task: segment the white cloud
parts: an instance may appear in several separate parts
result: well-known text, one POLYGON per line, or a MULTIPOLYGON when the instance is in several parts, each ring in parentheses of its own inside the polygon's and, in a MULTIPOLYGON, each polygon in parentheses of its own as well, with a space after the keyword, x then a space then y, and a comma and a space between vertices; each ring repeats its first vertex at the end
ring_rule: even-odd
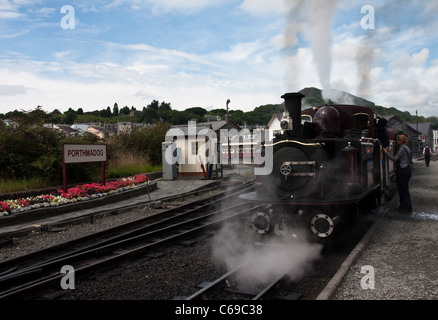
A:
POLYGON ((147 52, 149 55, 144 58, 150 61, 160 60, 169 61, 169 63, 177 63, 181 60, 208 65, 212 65, 210 59, 199 56, 195 54, 189 53, 182 51, 154 47, 143 43, 131 44, 123 45, 119 45, 115 43, 108 43, 107 45, 111 46, 118 49, 123 50, 140 51, 147 52))
POLYGON ((429 116, 437 115, 438 99, 437 91, 434 84, 438 76, 438 66, 434 63, 427 64, 427 59, 430 53, 429 48, 424 48, 410 55, 406 53, 400 53, 389 65, 389 70, 380 73, 373 85, 374 102, 385 107, 394 107, 403 111, 407 111, 414 115, 417 109, 420 115, 429 116))
POLYGON ((142 62, 137 62, 132 65, 127 67, 126 69, 138 73, 139 75, 152 74, 156 74, 160 72, 164 72, 168 70, 169 66, 164 64, 158 65, 152 65, 146 64, 142 62))
POLYGON ((208 7, 215 6, 218 2, 214 0, 187 0, 183 1, 179 0, 115 0, 106 6, 109 7, 115 7, 126 4, 130 6, 134 10, 149 10, 156 14, 160 14, 173 11, 183 12, 190 13, 197 12, 208 7))
POLYGON ((229 63, 240 62, 244 61, 262 50, 266 49, 266 45, 261 42, 257 40, 258 41, 249 42, 237 43, 231 46, 230 50, 223 52, 219 52, 212 55, 213 58, 229 63))
POLYGON ((7 39, 12 39, 20 36, 29 32, 31 30, 26 30, 15 33, 8 33, 4 31, 4 33, 2 34, 0 34, 0 38, 7 39))
POLYGON ((19 85, 4 85, 0 84, 0 96, 12 96, 24 94, 27 92, 27 88, 23 86, 19 85))
POLYGON ((214 5, 218 1, 212 0, 186 0, 182 1, 178 0, 147 0, 153 7, 155 12, 160 12, 164 11, 165 12, 177 10, 175 11, 188 11, 195 12, 214 5))
POLYGON ((401 73, 404 73, 406 69, 413 68, 419 68, 423 67, 427 60, 429 56, 429 49, 425 48, 423 48, 420 52, 412 54, 411 56, 407 53, 402 53, 395 59, 389 64, 389 67, 394 70, 399 70, 400 68, 401 73))
POLYGON ((37 0, 0 0, 0 18, 5 19, 15 19, 22 18, 26 16, 24 13, 19 12, 20 8, 24 6, 32 5, 33 4, 41 2, 37 0))
POLYGON ((285 0, 272 0, 268 1, 264 0, 244 0, 242 4, 241 4, 239 8, 244 11, 252 15, 258 16, 273 15, 283 15, 285 10, 285 0))
POLYGON ((24 17, 24 15, 16 11, 11 11, 1 10, 0 13, 0 19, 16 19, 24 17))
POLYGON ((225 99, 232 98, 234 108, 248 111, 259 105, 278 101, 282 93, 282 69, 277 67, 276 56, 271 54, 272 49, 269 43, 256 41, 235 44, 227 51, 205 55, 199 55, 176 50, 155 47, 141 43, 120 45, 116 43, 104 42, 98 44, 104 57, 107 49, 112 55, 110 60, 95 59, 91 62, 76 62, 68 58, 75 56, 72 50, 59 51, 52 54, 57 60, 50 62, 38 61, 31 58, 22 56, 19 62, 5 60, 0 67, 0 78, 8 79, 11 84, 30 88, 27 93, 7 100, 2 99, 0 107, 22 108, 32 102, 32 107, 39 105, 62 110, 81 107, 86 111, 92 111, 107 105, 111 105, 116 101, 121 105, 135 106, 139 109, 154 99, 171 102, 173 107, 180 110, 191 106, 212 107, 221 107, 225 99))
MULTIPOLYGON (((61 42, 58 34, 50 33, 57 45, 43 53, 37 44, 34 52, 25 50, 17 37, 31 30, 38 37, 51 28, 36 28, 36 24, 18 27, 7 22, 37 11, 47 16, 56 13, 41 1, 39 6, 24 7, 37 1, 12 1, 0 0, 0 15, 10 16, 0 34, 0 40, 18 45, 0 49, 0 79, 8 79, 6 83, 0 84, 0 113, 29 106, 34 107, 40 104, 49 108, 81 108, 93 110, 115 104, 142 107, 154 99, 170 102, 177 109, 194 106, 209 107, 223 107, 227 98, 232 100, 230 107, 247 111, 266 103, 281 103, 280 95, 288 91, 296 91, 309 86, 322 87, 311 49, 306 42, 306 18, 301 15, 294 20, 286 22, 284 18, 300 5, 308 6, 304 0, 227 0, 223 1, 203 0, 128 0, 96 1, 91 4, 76 4, 78 17, 83 19, 83 28, 70 33, 63 32, 61 42), (178 44, 158 45, 161 41, 149 33, 117 43, 117 37, 107 37, 115 30, 108 17, 119 9, 130 9, 136 20, 143 12, 161 14, 190 13, 208 14, 212 10, 224 5, 231 16, 224 17, 234 34, 226 36, 229 45, 213 46, 202 53, 197 52, 192 39, 182 39, 178 44), (240 18, 260 22, 260 27, 248 32, 250 26, 243 26, 234 19, 240 18), (65 45, 67 36, 74 36, 75 45, 65 45), (102 19, 91 22, 84 13, 102 19)), ((343 14, 333 20, 338 24, 332 29, 332 66, 330 80, 331 88, 358 94, 361 80, 359 67, 368 82, 365 98, 387 107, 396 107, 413 113, 418 107, 420 114, 435 115, 438 105, 438 93, 434 86, 438 75, 438 62, 435 49, 436 41, 435 30, 438 23, 429 19, 427 24, 406 23, 399 29, 395 18, 391 18, 394 24, 377 23, 377 29, 368 33, 362 32, 358 21, 348 19, 340 24, 343 14), (361 51, 369 55, 358 55, 361 51)), ((355 10, 360 20, 361 1, 348 2, 339 0, 342 13, 349 14, 355 10)), ((431 10, 438 8, 433 0, 429 0, 425 6, 431 10)), ((394 16, 400 13, 395 2, 391 1, 394 16)), ((187 18, 179 14, 178 26, 187 18)), ((218 40, 225 37, 218 28, 218 40)), ((59 30, 59 22, 55 21, 53 29, 59 30)), ((170 24, 165 32, 174 32, 170 24)), ((376 13, 383 9, 376 3, 376 13)), ((405 22, 402 14, 398 20, 405 22)), ((205 41, 201 37, 195 41, 205 41)))
POLYGON ((37 16, 41 18, 45 18, 50 16, 56 13, 57 11, 57 9, 48 7, 45 7, 35 10, 34 14, 37 16))

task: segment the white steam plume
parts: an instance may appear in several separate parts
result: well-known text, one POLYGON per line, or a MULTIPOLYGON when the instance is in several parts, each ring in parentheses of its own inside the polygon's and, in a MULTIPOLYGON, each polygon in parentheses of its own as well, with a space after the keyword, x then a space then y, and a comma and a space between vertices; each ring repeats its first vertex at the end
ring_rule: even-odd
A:
POLYGON ((213 240, 213 254, 215 259, 225 264, 228 270, 232 270, 239 265, 248 262, 239 272, 237 276, 240 285, 245 287, 249 286, 253 287, 261 284, 265 284, 285 274, 292 280, 296 280, 303 276, 312 266, 312 262, 319 258, 321 249, 321 245, 307 242, 302 236, 295 239, 276 238, 266 242, 263 246, 254 246, 252 242, 247 242, 242 237, 242 233, 237 225, 226 225, 216 234, 213 240))
POLYGON ((285 68, 285 73, 284 78, 286 83, 287 89, 291 89, 297 87, 299 82, 299 76, 301 72, 300 65, 301 67, 301 62, 297 53, 294 56, 294 48, 299 44, 299 36, 303 28, 303 23, 301 18, 302 8, 304 1, 285 1, 286 8, 288 12, 287 17, 290 22, 285 26, 283 34, 283 48, 285 48, 286 54, 284 58, 285 68))
MULTIPOLYGON (((330 89, 332 60, 332 44, 331 27, 332 21, 337 11, 338 0, 310 0, 306 1, 302 0, 285 0, 285 4, 288 11, 288 19, 290 22, 285 29, 285 47, 290 47, 295 46, 298 42, 298 36, 300 32, 306 31, 311 47, 315 64, 316 65, 320 81, 323 89, 330 89)), ((291 72, 290 69, 285 72, 291 72)))
POLYGON ((346 93, 346 92, 330 89, 332 90, 323 90, 322 92, 322 96, 325 102, 328 103, 330 99, 332 103, 341 104, 352 105, 356 104, 355 103, 353 96, 346 93))
POLYGON ((314 0, 309 1, 308 15, 308 21, 309 39, 311 44, 314 60, 318 71, 321 84, 323 89, 330 89, 330 84, 332 61, 332 43, 331 28, 332 20, 337 10, 337 4, 338 0, 326 0, 324 1, 314 0))

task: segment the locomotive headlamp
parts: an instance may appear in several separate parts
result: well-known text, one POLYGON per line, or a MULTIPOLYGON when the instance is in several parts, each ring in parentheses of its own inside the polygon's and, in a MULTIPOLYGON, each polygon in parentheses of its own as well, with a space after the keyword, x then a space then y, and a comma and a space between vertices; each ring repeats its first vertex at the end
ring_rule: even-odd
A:
POLYGON ((280 124, 281 128, 284 130, 290 129, 289 128, 289 121, 285 120, 282 120, 280 124))

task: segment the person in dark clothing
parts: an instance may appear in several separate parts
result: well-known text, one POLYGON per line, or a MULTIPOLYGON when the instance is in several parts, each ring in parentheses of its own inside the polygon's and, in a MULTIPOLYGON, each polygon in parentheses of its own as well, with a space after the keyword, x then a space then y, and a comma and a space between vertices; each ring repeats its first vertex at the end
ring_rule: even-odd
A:
POLYGON ((427 167, 429 167, 431 155, 431 150, 427 143, 424 149, 423 148, 423 153, 425 161, 426 168, 427 167))
POLYGON ((379 119, 377 123, 377 136, 379 141, 383 148, 385 148, 389 146, 390 142, 388 131, 386 127, 387 123, 387 120, 383 118, 379 118, 379 119))
POLYGON ((405 135, 398 135, 396 142, 400 147, 396 155, 394 156, 387 152, 386 148, 383 149, 387 157, 393 161, 397 161, 396 172, 396 181, 397 189, 400 199, 400 206, 397 211, 405 213, 412 213, 412 206, 410 194, 409 189, 409 181, 411 177, 412 172, 411 163, 411 151, 407 144, 408 144, 408 140, 405 135))

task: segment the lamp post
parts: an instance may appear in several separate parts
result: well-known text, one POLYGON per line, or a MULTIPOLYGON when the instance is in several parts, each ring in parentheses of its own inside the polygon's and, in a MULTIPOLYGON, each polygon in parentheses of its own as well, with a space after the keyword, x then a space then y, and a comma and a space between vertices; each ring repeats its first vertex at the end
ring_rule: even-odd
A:
POLYGON ((228 154, 228 164, 230 164, 231 155, 230 152, 230 132, 229 125, 228 108, 230 101, 231 103, 230 99, 227 99, 226 104, 226 112, 227 130, 227 136, 228 154))
POLYGON ((416 129, 418 132, 418 108, 416 111, 416 129))

